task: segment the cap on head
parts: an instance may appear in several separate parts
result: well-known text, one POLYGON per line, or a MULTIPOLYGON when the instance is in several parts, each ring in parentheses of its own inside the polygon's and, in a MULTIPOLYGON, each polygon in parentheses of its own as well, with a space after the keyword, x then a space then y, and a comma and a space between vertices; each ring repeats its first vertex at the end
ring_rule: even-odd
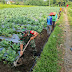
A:
POLYGON ((25 34, 29 31, 26 29, 22 29, 21 32, 25 34))
POLYGON ((26 30, 26 29, 22 29, 21 32, 27 31, 26 30))
POLYGON ((32 34, 34 34, 34 31, 32 30, 29 32, 32 34))

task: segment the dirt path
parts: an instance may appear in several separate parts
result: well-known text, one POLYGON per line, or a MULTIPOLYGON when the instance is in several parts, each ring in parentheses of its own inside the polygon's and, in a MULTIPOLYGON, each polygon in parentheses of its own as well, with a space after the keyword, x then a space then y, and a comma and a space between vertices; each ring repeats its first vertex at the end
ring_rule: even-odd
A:
POLYGON ((71 33, 70 27, 68 22, 67 11, 68 10, 65 10, 66 14, 64 14, 64 18, 65 22, 64 27, 65 27, 64 32, 65 30, 65 44, 64 42, 65 48, 65 53, 64 60, 65 72, 72 72, 72 51, 69 49, 72 48, 72 44, 71 37, 72 31, 71 33))

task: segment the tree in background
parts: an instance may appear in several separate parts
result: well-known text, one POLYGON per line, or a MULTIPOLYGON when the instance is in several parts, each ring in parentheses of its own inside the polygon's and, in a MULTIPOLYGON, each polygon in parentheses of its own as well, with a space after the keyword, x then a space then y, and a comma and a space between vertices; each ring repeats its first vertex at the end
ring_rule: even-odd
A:
POLYGON ((1 1, 4 5, 6 1, 15 1, 16 6, 17 5, 21 4, 19 5, 23 4, 21 5, 30 5, 43 6, 49 6, 49 1, 50 1, 50 6, 57 6, 57 5, 61 6, 65 6, 66 2, 71 1, 72 1, 72 0, 5 0, 0 0, 0 3, 1 1))
POLYGON ((56 0, 53 0, 53 4, 57 3, 56 2, 56 0))
POLYGON ((1 1, 4 5, 6 3, 5 0, 0 0, 0 3, 1 1))
POLYGON ((24 4, 29 5, 35 5, 42 6, 43 4, 43 0, 26 0, 28 1, 24 0, 24 4))

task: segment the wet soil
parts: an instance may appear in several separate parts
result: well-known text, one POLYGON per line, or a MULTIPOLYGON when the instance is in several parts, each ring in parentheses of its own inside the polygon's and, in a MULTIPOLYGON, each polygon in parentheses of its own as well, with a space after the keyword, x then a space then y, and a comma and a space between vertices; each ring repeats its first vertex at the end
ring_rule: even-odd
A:
MULTIPOLYGON (((31 51, 33 51, 31 47, 29 46, 31 45, 29 45, 24 53, 24 57, 23 58, 20 62, 22 62, 22 65, 17 67, 11 68, 8 64, 4 65, 6 64, 3 64, 3 62, 0 62, 0 72, 29 72, 31 68, 32 67, 34 62, 35 62, 35 58, 33 56, 33 52, 31 51)), ((48 38, 47 32, 44 28, 43 31, 42 30, 41 34, 38 35, 35 39, 36 47, 37 51, 37 55, 40 55, 42 49, 48 38)))

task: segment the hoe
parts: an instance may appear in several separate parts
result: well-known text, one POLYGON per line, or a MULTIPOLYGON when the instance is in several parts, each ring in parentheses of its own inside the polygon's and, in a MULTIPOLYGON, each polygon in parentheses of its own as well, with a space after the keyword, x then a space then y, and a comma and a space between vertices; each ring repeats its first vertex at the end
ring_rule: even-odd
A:
MULTIPOLYGON (((18 66, 22 65, 22 63, 18 63, 19 59, 24 55, 20 56, 19 56, 17 60, 13 62, 13 66, 17 67, 18 66)), ((25 46, 23 50, 23 54, 25 50, 30 42, 30 39, 27 44, 25 46)))

